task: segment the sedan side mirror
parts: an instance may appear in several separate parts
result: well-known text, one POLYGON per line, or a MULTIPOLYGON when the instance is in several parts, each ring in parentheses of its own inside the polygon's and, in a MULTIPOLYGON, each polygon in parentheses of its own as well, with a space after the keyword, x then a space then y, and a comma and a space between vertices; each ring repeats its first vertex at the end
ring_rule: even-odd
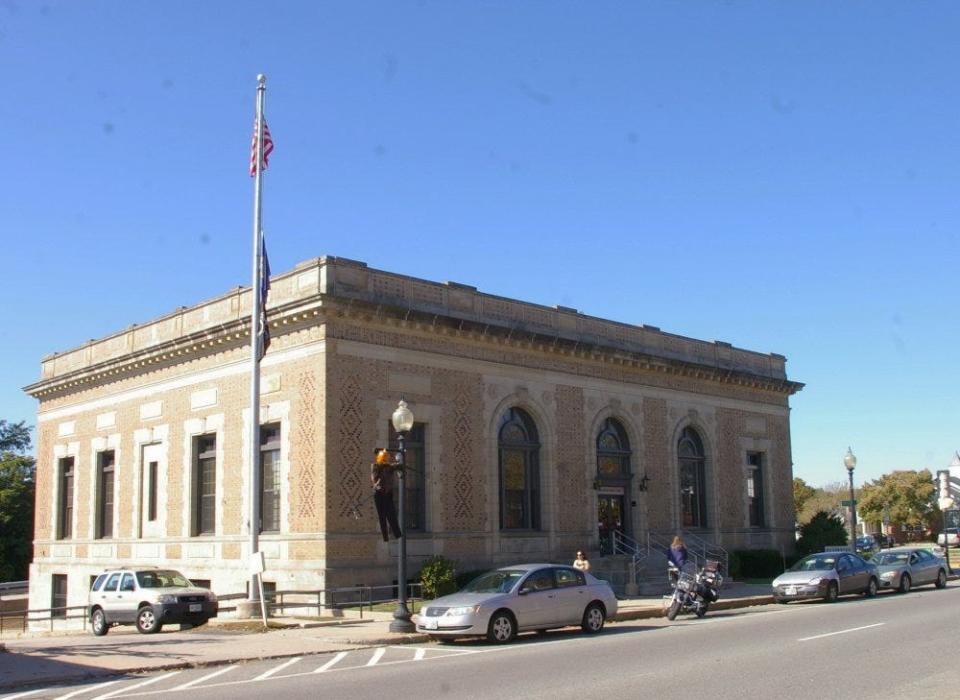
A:
POLYGON ((526 595, 530 593, 531 589, 526 587, 521 587, 518 591, 518 595, 526 595))

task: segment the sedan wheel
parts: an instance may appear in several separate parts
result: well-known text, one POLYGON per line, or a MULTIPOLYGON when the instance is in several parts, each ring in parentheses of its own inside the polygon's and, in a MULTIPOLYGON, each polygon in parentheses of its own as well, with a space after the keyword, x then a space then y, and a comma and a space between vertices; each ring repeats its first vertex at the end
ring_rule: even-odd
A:
POLYGON ((909 574, 904 573, 901 577, 899 587, 898 589, 899 593, 908 593, 911 588, 911 579, 909 574))
POLYGON ((838 597, 838 585, 835 581, 831 581, 828 585, 825 601, 829 603, 833 603, 837 601, 838 597))
POLYGON ((940 569, 935 583, 936 587, 942 589, 946 587, 947 582, 947 578, 945 570, 940 569))
POLYGON ((869 581, 868 585, 864 593, 865 597, 876 597, 878 588, 877 580, 871 577, 869 581))
POLYGON ((105 616, 102 610, 98 609, 93 612, 91 618, 92 630, 95 636, 103 636, 107 634, 109 627, 106 621, 105 616))
POLYGON ((143 634, 152 634, 160 631, 162 626, 156 617, 153 608, 149 606, 144 606, 138 610, 136 621, 136 626, 139 632, 143 634))
POLYGON ((516 634, 516 629, 514 621, 511 615, 506 612, 502 611, 494 614, 489 623, 487 637, 489 641, 496 643, 506 643, 512 640, 516 634))
POLYGON ((604 626, 605 618, 603 610, 599 604, 595 603, 591 603, 585 610, 582 620, 582 628, 584 632, 591 633, 596 633, 602 630, 604 626))

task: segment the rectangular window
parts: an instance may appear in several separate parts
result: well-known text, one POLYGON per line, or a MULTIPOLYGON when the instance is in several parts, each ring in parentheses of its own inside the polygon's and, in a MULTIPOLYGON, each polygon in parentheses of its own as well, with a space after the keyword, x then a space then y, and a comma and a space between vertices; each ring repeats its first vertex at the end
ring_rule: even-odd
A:
POLYGON ((194 587, 203 588, 210 590, 211 588, 211 579, 201 579, 189 578, 194 587))
POLYGON ((113 533, 114 489, 115 455, 114 451, 110 450, 98 453, 97 458, 97 513, 95 539, 111 538, 113 533))
POLYGON ((281 489, 280 460, 281 429, 279 424, 271 424, 260 427, 260 524, 261 532, 280 532, 281 489))
POLYGON ((157 517, 157 505, 158 485, 157 481, 158 475, 158 461, 152 461, 148 463, 148 470, 147 517, 148 521, 156 521, 157 517))
POLYGON ((51 618, 66 618, 67 594, 67 576, 60 574, 52 574, 51 618))
POLYGON ((214 534, 216 518, 216 435, 203 435, 194 438, 193 450, 194 454, 193 485, 193 536, 214 534))
POLYGON ((68 539, 72 537, 72 529, 74 494, 74 457, 68 457, 58 460, 59 486, 59 497, 58 512, 57 535, 58 539, 68 539))
MULTIPOLYGON (((411 430, 406 433, 404 443, 406 468, 403 475, 404 495, 404 529, 414 532, 426 530, 425 515, 426 508, 425 489, 425 423, 415 423, 411 430)), ((388 424, 389 440, 389 449, 399 449, 399 440, 392 424, 388 424)), ((395 504, 399 509, 399 503, 395 504)))
POLYGON ((765 523, 763 509, 763 468, 764 454, 760 452, 747 452, 747 459, 748 464, 747 487, 749 522, 750 527, 763 527, 765 523))

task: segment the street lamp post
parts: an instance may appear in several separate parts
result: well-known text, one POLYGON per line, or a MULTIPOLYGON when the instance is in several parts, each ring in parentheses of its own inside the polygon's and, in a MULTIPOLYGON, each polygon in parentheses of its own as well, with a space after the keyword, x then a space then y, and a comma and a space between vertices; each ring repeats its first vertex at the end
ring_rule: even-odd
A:
POLYGON ((391 417, 391 421, 398 438, 399 447, 398 482, 399 495, 398 502, 398 518, 400 530, 398 560, 398 602, 394 617, 389 627, 390 632, 405 633, 415 632, 415 626, 411 620, 411 614, 407 605, 406 538, 405 507, 405 434, 414 426, 414 415, 402 398, 391 417))
POLYGON ((951 573, 951 569, 949 553, 949 538, 947 532, 947 514, 954 505, 954 499, 948 495, 938 500, 938 504, 941 510, 943 518, 943 522, 944 550, 946 566, 948 573, 951 573))
POLYGON ((843 459, 844 464, 848 472, 849 480, 850 503, 851 515, 851 551, 856 552, 856 504, 854 492, 854 485, 853 474, 857 463, 857 459, 848 446, 848 450, 843 459))

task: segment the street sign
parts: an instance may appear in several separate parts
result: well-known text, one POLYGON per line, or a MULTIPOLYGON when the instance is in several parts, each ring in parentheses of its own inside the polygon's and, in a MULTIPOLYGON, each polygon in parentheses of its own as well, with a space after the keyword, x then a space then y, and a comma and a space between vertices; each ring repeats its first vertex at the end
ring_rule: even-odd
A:
POLYGON ((854 500, 846 499, 848 500, 843 500, 840 502, 842 506, 849 507, 855 507, 857 502, 858 501, 854 500))

